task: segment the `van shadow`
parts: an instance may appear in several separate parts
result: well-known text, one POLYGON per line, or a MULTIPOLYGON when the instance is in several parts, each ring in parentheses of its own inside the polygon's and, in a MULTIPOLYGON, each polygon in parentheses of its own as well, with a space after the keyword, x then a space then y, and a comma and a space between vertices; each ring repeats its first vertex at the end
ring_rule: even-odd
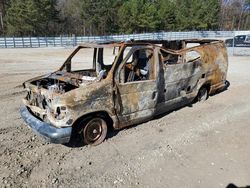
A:
POLYGON ((245 186, 243 187, 239 187, 232 183, 229 184, 225 187, 228 188, 250 188, 250 185, 245 186))
MULTIPOLYGON (((72 148, 78 148, 86 146, 86 144, 84 144, 84 142, 83 137, 81 133, 73 132, 69 143, 63 144, 64 146, 72 148)), ((123 130, 124 129, 116 130, 112 128, 109 128, 107 134, 106 139, 109 139, 115 136, 119 133, 119 131, 123 130)))
MULTIPOLYGON (((76 132, 73 132, 71 138, 70 142, 64 145, 71 148, 77 148, 86 146, 83 141, 83 139, 82 135, 76 132)), ((187 104, 183 104, 179 105, 176 109, 168 111, 156 116, 153 118, 151 120, 155 120, 160 119, 165 116, 172 113, 180 110, 185 107, 189 107, 192 108, 195 103, 196 105, 197 101, 195 98, 194 100, 187 104)), ((113 129, 114 128, 110 126, 108 130, 107 136, 106 138, 107 140, 117 135, 119 132, 124 130, 133 128, 149 121, 151 121, 149 120, 142 123, 136 124, 117 130, 113 129)), ((210 96, 212 97, 227 90, 230 85, 230 81, 226 81, 226 87, 222 89, 211 95, 210 96)), ((230 186, 229 188, 231 188, 230 186)))

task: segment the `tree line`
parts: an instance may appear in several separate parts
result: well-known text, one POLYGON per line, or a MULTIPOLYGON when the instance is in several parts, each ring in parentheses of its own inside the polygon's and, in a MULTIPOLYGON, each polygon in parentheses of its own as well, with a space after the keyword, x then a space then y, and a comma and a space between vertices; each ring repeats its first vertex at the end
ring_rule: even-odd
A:
POLYGON ((106 1, 98 0, 0 0, 0 35, 5 36, 44 36, 67 35, 75 34, 76 35, 104 35, 126 33, 156 32, 161 31, 176 31, 199 30, 245 30, 250 29, 250 0, 104 0, 106 1))

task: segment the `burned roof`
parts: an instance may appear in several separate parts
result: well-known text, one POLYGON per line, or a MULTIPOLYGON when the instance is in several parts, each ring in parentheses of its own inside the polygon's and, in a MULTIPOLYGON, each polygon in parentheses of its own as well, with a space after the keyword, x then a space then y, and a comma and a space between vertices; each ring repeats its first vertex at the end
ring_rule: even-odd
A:
POLYGON ((95 48, 114 47, 119 47, 123 45, 134 45, 132 44, 139 45, 156 45, 163 44, 165 46, 164 44, 172 43, 178 43, 182 42, 189 43, 198 43, 203 44, 220 41, 221 40, 211 39, 192 39, 174 40, 136 40, 130 39, 132 40, 122 41, 116 41, 118 40, 111 41, 113 40, 107 41, 96 41, 84 43, 83 43, 78 46, 84 47, 95 48))

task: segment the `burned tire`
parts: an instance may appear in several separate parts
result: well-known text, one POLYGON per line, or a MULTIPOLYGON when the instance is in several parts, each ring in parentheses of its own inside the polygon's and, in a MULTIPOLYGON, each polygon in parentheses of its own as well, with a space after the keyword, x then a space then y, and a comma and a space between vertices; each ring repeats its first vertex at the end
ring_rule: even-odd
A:
POLYGON ((202 102, 206 100, 207 100, 208 96, 208 89, 205 87, 201 87, 199 91, 197 96, 197 100, 198 102, 202 102))
POLYGON ((95 117, 84 123, 83 128, 81 132, 82 136, 83 136, 83 140, 84 144, 91 145, 95 146, 103 142, 106 137, 107 133, 107 124, 105 120, 103 118, 99 117, 95 117))

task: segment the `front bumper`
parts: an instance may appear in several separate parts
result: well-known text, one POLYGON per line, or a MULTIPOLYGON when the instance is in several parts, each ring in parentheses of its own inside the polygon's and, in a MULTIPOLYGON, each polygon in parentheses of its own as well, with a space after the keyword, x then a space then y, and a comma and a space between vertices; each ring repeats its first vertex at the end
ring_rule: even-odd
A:
POLYGON ((27 108, 27 107, 23 105, 23 106, 20 107, 20 113, 22 117, 24 120, 33 131, 36 134, 42 137, 46 140, 52 143, 58 143, 56 144, 64 143, 68 143, 70 140, 71 135, 72 131, 72 127, 61 128, 57 128, 53 126, 50 124, 44 122, 35 117, 27 108))

